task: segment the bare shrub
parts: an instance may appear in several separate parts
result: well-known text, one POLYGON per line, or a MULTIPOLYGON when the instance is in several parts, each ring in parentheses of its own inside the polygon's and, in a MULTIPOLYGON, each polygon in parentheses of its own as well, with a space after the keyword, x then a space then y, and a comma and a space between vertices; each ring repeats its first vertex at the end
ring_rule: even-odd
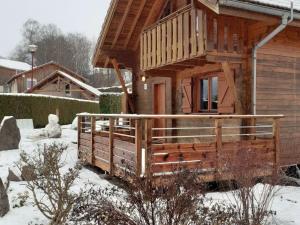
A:
POLYGON ((69 169, 64 173, 62 173, 62 168, 64 165, 62 161, 62 155, 68 147, 62 144, 55 144, 39 146, 37 150, 33 154, 21 153, 21 158, 19 168, 21 170, 25 166, 32 169, 32 171, 35 175, 36 179, 26 179, 28 189, 32 193, 33 197, 34 203, 43 215, 51 221, 50 225, 60 225, 64 223, 74 203, 76 196, 70 192, 70 189, 78 175, 79 171, 79 166, 69 169))
POLYGON ((232 188, 238 188, 228 194, 228 199, 230 203, 235 209, 236 212, 234 220, 234 224, 243 225, 263 225, 268 224, 270 218, 274 213, 271 209, 272 203, 278 189, 274 184, 278 181, 276 172, 273 165, 268 165, 268 162, 262 158, 251 148, 243 148, 236 153, 234 157, 230 156, 230 161, 227 161, 226 167, 228 172, 230 172, 234 181, 232 184, 232 188), (273 172, 272 176, 265 177, 265 171, 273 172), (257 185, 258 177, 261 184, 257 185))
POLYGON ((78 198, 71 215, 71 220, 76 224, 84 225, 85 224, 112 225, 192 225, 196 224, 207 225, 232 225, 231 220, 233 212, 234 213, 233 209, 226 208, 225 205, 218 204, 210 205, 206 200, 204 193, 204 187, 198 179, 197 172, 181 171, 160 179, 155 179, 151 176, 143 178, 132 175, 127 175, 126 180, 131 180, 122 186, 122 191, 115 189, 97 190, 91 189, 83 194, 78 198))

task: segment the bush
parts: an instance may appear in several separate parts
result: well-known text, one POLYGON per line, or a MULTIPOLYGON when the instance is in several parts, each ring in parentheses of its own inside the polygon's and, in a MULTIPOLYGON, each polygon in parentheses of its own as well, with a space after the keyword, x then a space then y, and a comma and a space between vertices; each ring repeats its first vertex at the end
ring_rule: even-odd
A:
POLYGON ((99 99, 100 111, 100 113, 107 114, 116 114, 121 113, 122 109, 122 94, 118 94, 112 93, 113 94, 106 93, 108 94, 101 95, 99 99))
POLYGON ((74 99, 68 99, 43 96, 39 95, 35 96, 22 94, 23 95, 0 95, 0 122, 4 116, 13 116, 17 119, 28 119, 32 118, 35 127, 37 128, 44 127, 48 122, 48 114, 56 114, 56 109, 59 109, 60 124, 64 125, 72 123, 72 121, 77 113, 85 112, 94 113, 99 113, 99 107, 97 103, 91 101, 87 101, 74 99))
POLYGON ((37 179, 30 179, 30 177, 24 177, 27 183, 27 187, 33 196, 34 204, 45 217, 50 220, 50 225, 59 225, 64 224, 77 197, 70 190, 76 178, 78 178, 79 174, 80 165, 78 164, 73 168, 66 169, 62 167, 66 166, 63 161, 63 153, 67 150, 67 146, 60 144, 55 144, 41 146, 32 154, 28 154, 24 152, 21 153, 21 159, 18 165, 21 172, 24 166, 31 168, 37 179))
POLYGON ((221 204, 209 204, 204 194, 204 186, 200 183, 196 172, 183 171, 176 172, 166 179, 156 180, 151 177, 143 177, 132 175, 126 175, 124 179, 131 181, 123 183, 122 190, 118 189, 114 189, 96 190, 92 188, 80 194, 76 202, 72 211, 70 220, 76 225, 87 225, 91 224, 104 225, 193 225, 197 224, 202 225, 232 225, 233 208, 226 208, 221 204))

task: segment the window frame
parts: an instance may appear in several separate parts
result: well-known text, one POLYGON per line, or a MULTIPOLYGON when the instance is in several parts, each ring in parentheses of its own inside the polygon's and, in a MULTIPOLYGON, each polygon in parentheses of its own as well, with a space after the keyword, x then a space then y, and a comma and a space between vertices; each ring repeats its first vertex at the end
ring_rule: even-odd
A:
POLYGON ((26 78, 26 89, 29 90, 34 87, 37 83, 37 79, 35 78, 33 78, 33 86, 31 87, 31 83, 32 79, 30 78, 26 78), (28 85, 29 83, 30 85, 28 85))
MULTIPOLYGON (((194 113, 213 114, 217 114, 218 112, 218 106, 217 104, 217 109, 212 109, 212 79, 216 76, 219 80, 219 76, 223 73, 219 72, 213 72, 208 74, 203 75, 199 75, 193 78, 193 111, 194 113), (208 109, 201 109, 201 103, 200 105, 201 99, 201 86, 200 84, 201 80, 206 80, 204 79, 208 79, 208 109)), ((217 89, 217 94, 219 94, 219 85, 217 89)))

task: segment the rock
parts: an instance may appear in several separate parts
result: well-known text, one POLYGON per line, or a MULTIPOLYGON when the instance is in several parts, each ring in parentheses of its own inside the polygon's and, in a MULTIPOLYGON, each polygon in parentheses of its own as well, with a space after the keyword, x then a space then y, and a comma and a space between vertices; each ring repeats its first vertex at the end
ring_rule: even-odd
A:
POLYGON ((46 127, 43 130, 41 134, 41 136, 45 136, 49 138, 60 138, 62 133, 62 131, 60 125, 58 124, 59 120, 59 119, 56 115, 52 114, 51 113, 48 117, 48 123, 46 127))
POLYGON ((9 181, 11 181, 18 182, 22 180, 19 176, 17 176, 15 172, 10 169, 8 170, 9 172, 7 179, 9 181))
POLYGON ((76 116, 73 121, 71 125, 71 129, 76 130, 77 130, 78 126, 78 116, 76 116))
POLYGON ((24 166, 22 167, 21 176, 24 181, 31 181, 36 179, 37 177, 35 173, 34 174, 34 169, 32 167, 28 166, 24 166))
POLYGON ((0 151, 5 150, 9 150, 18 149, 21 138, 20 131, 17 125, 16 119, 13 117, 4 117, 4 118, 1 123, 0 128, 0 151))
POLYGON ((6 215, 10 208, 8 197, 7 193, 1 178, 0 179, 0 217, 4 217, 6 215))

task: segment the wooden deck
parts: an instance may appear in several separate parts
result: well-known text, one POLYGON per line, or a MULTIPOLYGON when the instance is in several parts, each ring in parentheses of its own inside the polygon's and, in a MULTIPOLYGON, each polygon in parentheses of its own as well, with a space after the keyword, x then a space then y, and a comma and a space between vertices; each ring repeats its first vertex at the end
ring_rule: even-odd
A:
POLYGON ((279 167, 279 122, 281 115, 264 116, 238 115, 223 116, 189 115, 106 115, 80 114, 78 122, 78 140, 79 158, 90 164, 98 167, 112 175, 116 175, 123 170, 130 171, 138 176, 162 176, 170 174, 180 167, 186 169, 197 170, 205 181, 213 181, 221 179, 232 179, 227 166, 242 149, 248 149, 255 153, 257 163, 262 162, 265 166, 261 174, 270 175, 279 167), (155 120, 166 120, 166 124, 172 124, 179 120, 191 120, 191 126, 183 127, 168 127, 160 128, 154 127, 155 120))

